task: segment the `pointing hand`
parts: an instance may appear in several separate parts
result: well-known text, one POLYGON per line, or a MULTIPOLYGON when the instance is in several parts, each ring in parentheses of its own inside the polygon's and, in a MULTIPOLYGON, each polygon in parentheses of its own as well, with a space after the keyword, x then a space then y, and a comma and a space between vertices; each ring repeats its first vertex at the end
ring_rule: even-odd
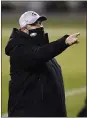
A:
POLYGON ((73 34, 68 37, 67 38, 65 41, 66 44, 70 45, 74 44, 79 43, 79 41, 77 37, 81 34, 80 33, 76 33, 74 34, 73 34))

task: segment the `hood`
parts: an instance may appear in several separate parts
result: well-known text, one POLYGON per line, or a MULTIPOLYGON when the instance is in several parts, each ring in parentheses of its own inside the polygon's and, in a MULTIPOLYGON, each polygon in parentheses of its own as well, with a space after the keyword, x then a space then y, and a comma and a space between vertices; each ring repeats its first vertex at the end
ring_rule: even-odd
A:
POLYGON ((5 48, 5 54, 8 56, 10 56, 11 53, 16 46, 21 44, 23 43, 19 40, 20 38, 19 39, 20 34, 19 36, 19 30, 15 28, 13 28, 13 30, 11 34, 7 44, 5 48))
POLYGON ((11 34, 7 44, 5 48, 5 54, 9 56, 10 55, 10 51, 16 46, 13 44, 16 44, 14 43, 18 41, 15 40, 18 34, 18 30, 15 28, 13 28, 13 30, 11 34))
POLYGON ((13 50, 18 46, 23 45, 29 43, 30 45, 30 42, 34 44, 41 45, 43 45, 49 43, 48 37, 48 33, 45 33, 44 32, 42 33, 41 30, 43 31, 43 29, 42 28, 37 30, 35 29, 36 30, 31 30, 29 33, 29 35, 15 28, 13 28, 13 30, 11 34, 8 42, 5 48, 5 54, 8 56, 10 56, 13 50), (31 33, 37 33, 38 35, 34 37, 31 36, 31 33), (43 37, 43 34, 43 33, 45 34, 44 35, 44 39, 40 37, 43 37))

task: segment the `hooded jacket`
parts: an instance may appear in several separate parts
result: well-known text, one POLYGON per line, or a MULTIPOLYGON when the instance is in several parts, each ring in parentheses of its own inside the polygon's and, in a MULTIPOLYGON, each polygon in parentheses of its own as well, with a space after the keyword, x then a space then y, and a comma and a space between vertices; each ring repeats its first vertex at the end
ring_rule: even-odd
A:
POLYGON ((11 116, 16 117, 63 117, 67 116, 66 112, 65 99, 65 95, 63 81, 61 68, 59 64, 57 62, 54 57, 63 52, 63 51, 69 46, 65 44, 65 40, 69 35, 64 36, 60 39, 49 43, 48 34, 44 33, 44 29, 43 28, 39 28, 34 30, 29 30, 29 35, 15 28, 13 28, 13 30, 9 40, 6 47, 5 48, 5 52, 10 58, 10 74, 11 78, 9 82, 9 90, 8 109, 8 116, 11 117, 11 116))

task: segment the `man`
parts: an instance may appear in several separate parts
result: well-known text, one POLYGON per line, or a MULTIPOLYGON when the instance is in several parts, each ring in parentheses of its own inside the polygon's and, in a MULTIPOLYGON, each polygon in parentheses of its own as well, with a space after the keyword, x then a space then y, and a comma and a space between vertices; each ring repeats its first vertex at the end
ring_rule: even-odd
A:
POLYGON ((74 34, 69 36, 70 35, 66 35, 61 38, 60 39, 53 42, 49 43, 48 36, 48 34, 44 32, 44 27, 43 29, 42 21, 48 19, 44 16, 39 16, 36 12, 32 11, 28 11, 21 15, 20 19, 19 20, 20 28, 19 30, 15 28, 14 28, 7 45, 5 49, 5 51, 6 55, 10 56, 10 71, 11 79, 9 83, 9 91, 8 112, 8 116, 11 117, 59 117, 63 117, 67 116, 65 102, 65 94, 62 75, 61 68, 60 66, 54 58, 56 56, 63 52, 63 51, 71 45, 75 43, 78 43, 77 37, 79 33, 74 34))

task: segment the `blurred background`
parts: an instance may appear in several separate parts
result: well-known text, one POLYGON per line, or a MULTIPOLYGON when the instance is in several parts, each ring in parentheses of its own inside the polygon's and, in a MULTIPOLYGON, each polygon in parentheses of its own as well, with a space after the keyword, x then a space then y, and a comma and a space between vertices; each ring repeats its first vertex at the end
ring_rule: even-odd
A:
POLYGON ((12 1, 6 1, 1 2, 2 22, 2 115, 6 114, 7 113, 8 95, 8 84, 10 77, 9 68, 10 70, 9 61, 9 56, 8 58, 5 54, 5 47, 7 43, 13 28, 19 28, 19 26, 18 21, 21 14, 29 10, 32 10, 38 13, 38 14, 47 16, 48 20, 47 21, 43 23, 45 28, 45 31, 49 33, 49 38, 50 42, 60 38, 61 37, 66 34, 70 34, 78 32, 80 32, 80 39, 79 37, 80 42, 78 45, 74 45, 69 48, 61 54, 56 57, 57 60, 60 65, 61 65, 63 73, 64 83, 66 95, 66 103, 67 111, 69 118, 70 116, 72 117, 76 116, 81 109, 84 105, 85 104, 86 90, 86 18, 87 2, 85 1, 37 1, 32 1, 24 2, 18 1, 20 2, 12 1))

